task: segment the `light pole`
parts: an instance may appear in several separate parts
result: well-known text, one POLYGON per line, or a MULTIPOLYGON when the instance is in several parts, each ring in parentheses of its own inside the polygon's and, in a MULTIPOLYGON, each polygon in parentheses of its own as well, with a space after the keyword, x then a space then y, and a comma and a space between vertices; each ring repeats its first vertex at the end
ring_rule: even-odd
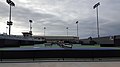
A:
POLYGON ((10 6, 10 12, 9 17, 9 21, 7 21, 7 25, 9 26, 9 36, 11 32, 11 25, 13 25, 13 22, 11 20, 11 7, 16 5, 14 4, 15 3, 10 0, 6 0, 6 1, 10 6))
POLYGON ((77 26, 77 37, 78 35, 78 21, 76 22, 77 26))
POLYGON ((100 4, 100 2, 99 2, 93 6, 93 10, 94 9, 96 8, 97 20, 97 31, 98 39, 100 37, 99 30, 99 25, 98 14, 98 7, 100 4))
POLYGON ((7 36, 7 31, 8 27, 6 27, 6 34, 7 36))
POLYGON ((68 29, 70 28, 66 27, 67 33, 67 37, 68 35, 68 29))
POLYGON ((31 20, 29 20, 30 24, 30 31, 29 31, 32 35, 32 25, 31 25, 33 21, 31 20))
POLYGON ((46 27, 44 27, 44 35, 45 37, 45 33, 46 27))

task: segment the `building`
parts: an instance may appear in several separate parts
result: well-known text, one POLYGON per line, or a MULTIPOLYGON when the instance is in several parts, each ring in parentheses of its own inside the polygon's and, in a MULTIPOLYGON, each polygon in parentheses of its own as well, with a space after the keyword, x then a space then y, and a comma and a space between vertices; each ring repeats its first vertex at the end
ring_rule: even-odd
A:
POLYGON ((90 45, 92 43, 89 41, 93 41, 95 43, 91 45, 98 44, 99 44, 103 47, 114 47, 118 46, 116 47, 120 46, 120 35, 116 35, 114 36, 106 36, 98 38, 92 38, 92 40, 88 39, 90 38, 84 39, 80 39, 80 41, 81 41, 83 45, 90 45))
POLYGON ((32 37, 39 39, 37 38, 42 38, 46 40, 46 42, 56 42, 61 41, 68 42, 75 43, 79 42, 79 37, 73 36, 34 36, 32 37))

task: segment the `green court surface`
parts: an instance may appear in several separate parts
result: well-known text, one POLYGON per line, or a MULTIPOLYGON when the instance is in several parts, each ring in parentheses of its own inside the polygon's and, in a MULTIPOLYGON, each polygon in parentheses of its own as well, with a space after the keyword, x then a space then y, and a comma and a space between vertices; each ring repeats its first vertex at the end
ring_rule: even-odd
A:
MULTIPOLYGON (((7 50, 15 48, 61 48, 61 47, 55 44, 51 46, 46 46, 43 44, 34 44, 36 45, 31 46, 33 45, 29 46, 25 46, 15 47, 4 48, 0 48, 0 50, 7 50)), ((100 45, 85 45, 77 44, 73 44, 72 48, 109 48, 116 49, 120 49, 120 47, 100 47, 100 45)))

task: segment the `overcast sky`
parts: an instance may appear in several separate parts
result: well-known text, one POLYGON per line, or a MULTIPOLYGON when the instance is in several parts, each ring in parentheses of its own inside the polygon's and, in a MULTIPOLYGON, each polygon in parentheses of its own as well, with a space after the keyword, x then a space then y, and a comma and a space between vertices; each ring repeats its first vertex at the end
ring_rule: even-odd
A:
MULTIPOLYGON (((102 4, 99 6, 99 16, 100 32, 100 36, 106 36, 119 35, 120 33, 120 11, 120 0, 13 0, 16 6, 14 7, 12 7, 12 20, 13 22, 11 34, 16 35, 22 35, 21 31, 22 32, 26 32, 29 31, 29 21, 27 20, 33 20, 32 26, 33 28, 33 35, 44 35, 44 27, 46 27, 46 35, 50 35, 54 36, 61 35, 59 36, 67 35, 67 32, 66 27, 68 27, 68 35, 75 36, 76 36, 77 28, 76 21, 79 21, 79 37, 82 38, 86 38, 90 36, 95 37, 97 37, 96 20, 96 11, 97 10, 93 9, 93 5, 99 2, 102 4)), ((9 11, 9 6, 6 2, 6 0, 1 0, 0 3, 0 33, 6 32, 6 26, 7 28, 6 22, 8 21, 9 11)))

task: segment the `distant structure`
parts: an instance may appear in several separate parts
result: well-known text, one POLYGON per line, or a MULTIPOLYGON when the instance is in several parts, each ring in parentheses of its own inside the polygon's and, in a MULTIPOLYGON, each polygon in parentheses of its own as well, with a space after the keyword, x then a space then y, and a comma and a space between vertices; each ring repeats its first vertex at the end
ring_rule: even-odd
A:
POLYGON ((28 32, 22 32, 23 36, 26 37, 32 37, 32 33, 30 31, 28 32))
POLYGON ((30 24, 30 31, 28 32, 22 32, 23 36, 26 37, 32 37, 32 25, 31 25, 33 21, 31 20, 29 20, 30 24))

